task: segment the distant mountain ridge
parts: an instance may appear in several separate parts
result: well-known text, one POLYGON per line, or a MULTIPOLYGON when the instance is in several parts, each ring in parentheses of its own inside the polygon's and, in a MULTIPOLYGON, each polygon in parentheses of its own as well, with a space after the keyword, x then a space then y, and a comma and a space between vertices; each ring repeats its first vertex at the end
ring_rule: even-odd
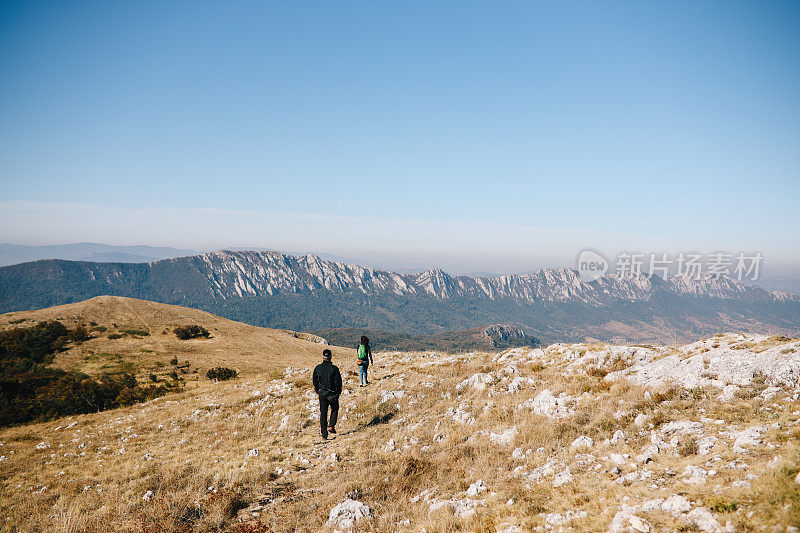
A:
POLYGON ((672 339, 712 333, 725 329, 772 329, 785 333, 800 333, 800 298, 793 294, 771 291, 722 278, 649 278, 643 274, 628 278, 612 274, 590 283, 582 281, 576 271, 566 268, 541 270, 528 274, 484 277, 452 276, 438 268, 408 275, 327 260, 314 255, 295 256, 273 251, 220 251, 137 264, 44 260, 0 268, 0 311, 24 310, 74 302, 104 294, 127 296, 200 308, 222 316, 259 325, 301 330, 359 327, 423 334, 494 324, 521 325, 543 340, 595 339, 640 341, 672 339))
POLYGON ((343 292, 353 290, 369 293, 391 292, 397 295, 412 295, 427 294, 439 299, 466 296, 492 299, 509 298, 525 302, 546 301, 576 301, 598 305, 613 299, 648 300, 655 290, 664 290, 680 294, 702 295, 728 299, 749 295, 769 299, 793 298, 789 293, 769 291, 759 287, 745 285, 726 278, 707 277, 696 279, 686 276, 664 280, 642 274, 631 277, 621 277, 613 273, 591 283, 583 282, 576 271, 568 268, 546 269, 523 275, 503 275, 491 278, 463 276, 452 276, 440 269, 432 269, 421 273, 401 274, 326 260, 312 254, 297 257, 277 252, 242 252, 216 251, 197 256, 204 264, 204 271, 215 295, 226 298, 234 293, 239 296, 320 290, 324 289, 343 292))
POLYGON ((371 345, 381 350, 400 351, 442 351, 452 353, 468 351, 494 351, 523 346, 536 347, 540 345, 539 340, 530 336, 522 329, 516 326, 497 324, 463 330, 442 332, 430 335, 415 335, 411 334, 350 327, 346 328, 325 329, 312 332, 322 337, 334 345, 356 349, 362 334, 369 337, 371 345))
POLYGON ((196 251, 179 249, 167 247, 155 247, 142 245, 136 246, 118 246, 95 243, 78 243, 58 245, 48 245, 40 246, 0 243, 0 266, 5 266, 43 259, 60 259, 81 261, 134 263, 149 262, 172 257, 186 256, 196 254, 196 251))

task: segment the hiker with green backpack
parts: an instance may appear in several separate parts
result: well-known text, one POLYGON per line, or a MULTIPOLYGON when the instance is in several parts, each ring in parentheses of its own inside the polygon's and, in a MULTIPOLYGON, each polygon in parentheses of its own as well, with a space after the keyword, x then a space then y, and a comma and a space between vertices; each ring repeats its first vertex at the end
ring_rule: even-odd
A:
POLYGON ((368 338, 362 335, 360 344, 357 351, 357 363, 359 367, 360 382, 360 386, 365 386, 369 384, 367 376, 367 371, 369 364, 374 364, 368 338))

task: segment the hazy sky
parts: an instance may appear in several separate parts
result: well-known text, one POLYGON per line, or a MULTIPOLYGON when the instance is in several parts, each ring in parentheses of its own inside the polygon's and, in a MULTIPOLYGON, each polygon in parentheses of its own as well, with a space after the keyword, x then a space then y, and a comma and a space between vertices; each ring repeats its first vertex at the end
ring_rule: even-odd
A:
POLYGON ((458 2, 2 2, 0 10, 0 241, 29 244, 87 241, 200 248, 244 246, 434 261, 447 257, 479 268, 499 270, 539 262, 569 262, 580 249, 663 251, 763 251, 767 261, 800 262, 800 2, 458 2))

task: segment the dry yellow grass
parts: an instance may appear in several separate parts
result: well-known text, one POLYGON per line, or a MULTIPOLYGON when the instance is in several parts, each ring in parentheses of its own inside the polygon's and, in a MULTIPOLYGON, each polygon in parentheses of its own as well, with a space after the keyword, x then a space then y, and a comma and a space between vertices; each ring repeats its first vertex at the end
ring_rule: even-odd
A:
MULTIPOLYGON (((709 390, 647 389, 621 379, 610 383, 603 372, 573 370, 558 357, 564 346, 544 350, 539 357, 518 360, 511 368, 491 354, 377 354, 370 387, 359 389, 349 352, 338 352, 334 359, 345 374, 347 392, 342 396, 338 439, 320 442, 308 366, 282 373, 253 369, 234 382, 214 383, 202 379, 185 391, 126 408, 0 431, 0 514, 6 517, 0 531, 118 531, 122 532, 191 531, 325 531, 329 510, 348 496, 370 506, 372 517, 356 522, 357 531, 494 532, 508 525, 519 525, 523 532, 545 527, 548 513, 586 512, 586 516, 566 524, 576 531, 604 531, 620 507, 681 493, 698 508, 712 509, 720 523, 745 532, 800 524, 800 486, 793 482, 800 467, 800 410, 781 393, 769 402, 749 393, 723 404, 709 390), (703 421, 704 431, 719 436, 713 454, 700 456, 688 436, 644 465, 633 458, 650 443, 651 435, 672 421, 703 421), (577 398, 569 415, 556 420, 518 407, 545 389, 577 398), (768 426, 763 445, 745 454, 734 452, 732 439, 719 432, 757 425, 768 426), (487 484, 471 516, 457 517, 450 505, 431 512, 431 503, 464 498, 464 491, 479 478, 487 484), (531 474, 554 463, 558 472, 568 468, 575 479, 557 488, 550 473, 535 482, 531 474), (681 473, 689 465, 717 471, 702 485, 685 484, 681 473), (482 389, 458 385, 477 372, 491 373, 493 382, 482 389), (514 393, 508 393, 509 382, 519 375, 533 380, 514 393), (582 435, 595 440, 590 449, 572 449, 572 442, 582 435), (517 429, 509 444, 493 442, 492 437, 512 428, 517 429), (626 454, 627 460, 614 473, 610 453, 626 454), (606 441, 619 429, 627 433, 626 441, 615 444, 606 441), (647 473, 648 478, 619 482, 623 474, 647 473), (733 482, 747 480, 752 487, 736 487, 733 482)), ((659 510, 646 515, 652 531, 696 530, 692 525, 659 510)), ((318 360, 311 349, 310 364, 318 360)))
MULTIPOLYGON (((187 361, 202 372, 212 367, 223 366, 234 368, 244 375, 290 366, 307 367, 317 362, 324 346, 304 339, 305 334, 257 327, 225 319, 200 310, 130 298, 110 296, 101 296, 82 302, 32 311, 0 314, 0 329, 31 326, 42 320, 59 320, 70 328, 83 323, 95 337, 58 355, 53 365, 57 367, 82 371, 91 374, 124 369, 145 372, 166 370, 164 363, 176 356, 182 364, 187 361), (175 326, 199 324, 211 332, 211 338, 180 341, 173 332, 175 326), (148 332, 147 336, 122 333, 126 331, 142 330, 148 332), (115 334, 124 336, 114 339, 108 337, 115 334)), ((344 357, 353 353, 340 347, 330 346, 336 355, 344 357)))

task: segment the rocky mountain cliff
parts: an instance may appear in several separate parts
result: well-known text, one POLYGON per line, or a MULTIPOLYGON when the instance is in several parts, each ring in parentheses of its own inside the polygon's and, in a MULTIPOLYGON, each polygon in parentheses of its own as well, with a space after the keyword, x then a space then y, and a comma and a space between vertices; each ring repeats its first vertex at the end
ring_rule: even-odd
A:
POLYGON ((452 276, 438 268, 417 274, 402 274, 326 260, 314 255, 293 256, 277 252, 219 251, 197 255, 136 264, 43 260, 0 268, 0 312, 16 311, 69 303, 104 294, 127 296, 201 308, 223 316, 259 325, 308 330, 345 327, 364 327, 429 334, 496 323, 523 326, 544 340, 589 339, 641 341, 700 335, 727 329, 771 328, 782 333, 800 332, 800 299, 796 295, 774 292, 724 279, 650 278, 643 274, 632 277, 609 275, 591 283, 583 282, 576 271, 566 268, 541 270, 529 274, 480 277, 452 276))
POLYGON ((325 290, 337 292, 357 291, 365 294, 428 295, 441 300, 456 297, 475 297, 493 299, 509 298, 523 302, 552 301, 575 301, 597 305, 617 299, 632 300, 649 300, 655 290, 728 299, 750 296, 768 301, 788 298, 786 293, 776 294, 758 287, 747 286, 728 279, 681 277, 665 281, 655 277, 649 279, 644 273, 634 277, 606 276, 595 282, 582 282, 576 271, 567 268, 542 270, 526 275, 505 275, 492 278, 453 276, 439 269, 406 275, 326 260, 315 255, 293 256, 277 252, 245 252, 217 251, 187 258, 171 259, 155 263, 183 262, 191 260, 195 269, 207 280, 209 289, 215 297, 226 298, 250 295, 259 296, 325 290))

